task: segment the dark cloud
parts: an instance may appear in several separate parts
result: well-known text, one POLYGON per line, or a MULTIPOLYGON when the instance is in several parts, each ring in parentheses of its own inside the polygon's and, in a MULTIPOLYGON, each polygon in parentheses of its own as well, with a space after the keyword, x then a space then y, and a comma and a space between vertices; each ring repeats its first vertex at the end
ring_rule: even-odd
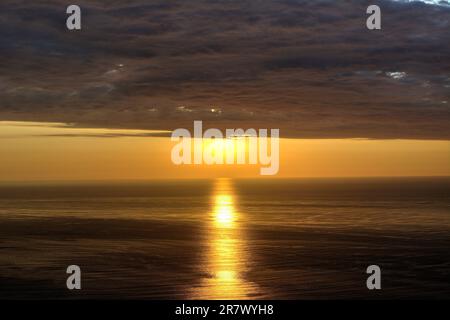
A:
POLYGON ((192 120, 204 120, 209 127, 280 128, 283 135, 294 137, 350 137, 450 139, 450 8, 445 0, 438 5, 425 4, 433 1, 372 1, 230 0, 78 1, 83 13, 83 31, 71 33, 65 29, 66 0, 3 0, 0 5, 0 119, 67 122, 83 126, 153 129, 170 129, 192 126, 192 120), (365 26, 366 9, 369 4, 378 4, 382 9, 383 22, 381 31, 368 31, 365 26))

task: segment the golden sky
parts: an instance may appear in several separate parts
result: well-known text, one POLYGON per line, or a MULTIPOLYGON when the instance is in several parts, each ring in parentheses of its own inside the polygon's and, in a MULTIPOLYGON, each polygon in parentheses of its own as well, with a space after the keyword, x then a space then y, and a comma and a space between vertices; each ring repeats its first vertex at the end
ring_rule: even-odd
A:
MULTIPOLYGON (((255 177, 259 177, 261 165, 174 165, 171 160, 171 151, 176 142, 172 142, 169 137, 163 136, 171 133, 162 131, 95 129, 76 128, 60 123, 0 122, 0 181, 71 180, 128 180, 180 178, 255 177)), ((356 139, 280 139, 280 172, 274 177, 348 177, 381 176, 450 176, 450 144, 448 140, 378 140, 356 139)))

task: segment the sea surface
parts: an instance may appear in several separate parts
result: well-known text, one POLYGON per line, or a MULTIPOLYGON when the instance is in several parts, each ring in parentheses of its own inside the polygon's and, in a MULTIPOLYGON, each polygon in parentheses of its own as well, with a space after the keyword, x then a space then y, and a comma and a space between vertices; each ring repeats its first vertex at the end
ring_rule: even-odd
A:
POLYGON ((450 298, 450 178, 377 178, 365 179, 208 180, 106 183, 82 183, 0 184, 0 298, 5 299, 244 299, 359 299, 450 298), (82 273, 82 289, 70 291, 66 287, 68 265, 79 265, 82 273), (381 290, 368 290, 366 267, 377 264, 381 269, 381 290))

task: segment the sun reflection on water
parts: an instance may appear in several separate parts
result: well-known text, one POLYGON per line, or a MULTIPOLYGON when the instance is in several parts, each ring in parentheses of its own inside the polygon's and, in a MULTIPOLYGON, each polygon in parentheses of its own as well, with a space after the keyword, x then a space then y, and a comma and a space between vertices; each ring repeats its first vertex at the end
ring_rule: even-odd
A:
POLYGON ((212 210, 208 225, 207 249, 204 256, 204 268, 207 275, 202 281, 200 286, 195 289, 192 298, 197 299, 243 299, 248 298, 250 294, 254 293, 255 288, 253 284, 245 280, 245 272, 247 271, 248 259, 248 253, 246 247, 245 238, 240 223, 240 217, 235 207, 236 197, 233 190, 232 181, 228 179, 217 179, 215 185, 212 202, 212 210))
POLYGON ((219 194, 215 196, 214 219, 217 228, 232 228, 235 218, 235 214, 233 206, 233 200, 231 195, 225 194, 219 194))

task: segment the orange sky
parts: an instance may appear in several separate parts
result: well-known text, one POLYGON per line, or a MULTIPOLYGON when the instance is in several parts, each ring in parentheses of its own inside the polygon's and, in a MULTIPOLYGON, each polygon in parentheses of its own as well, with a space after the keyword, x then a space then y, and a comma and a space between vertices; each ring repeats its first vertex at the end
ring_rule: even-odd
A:
MULTIPOLYGON (((64 124, 9 122, 0 122, 0 181, 59 180, 120 180, 182 178, 251 177, 259 177, 260 165, 189 165, 175 166, 171 160, 171 149, 176 144, 167 137, 146 137, 142 134, 159 134, 163 132, 135 130, 92 129, 74 128, 64 124)), ((280 139, 280 172, 274 177, 325 177, 394 176, 450 176, 450 141, 416 140, 317 139, 306 140, 296 139, 280 139)))

